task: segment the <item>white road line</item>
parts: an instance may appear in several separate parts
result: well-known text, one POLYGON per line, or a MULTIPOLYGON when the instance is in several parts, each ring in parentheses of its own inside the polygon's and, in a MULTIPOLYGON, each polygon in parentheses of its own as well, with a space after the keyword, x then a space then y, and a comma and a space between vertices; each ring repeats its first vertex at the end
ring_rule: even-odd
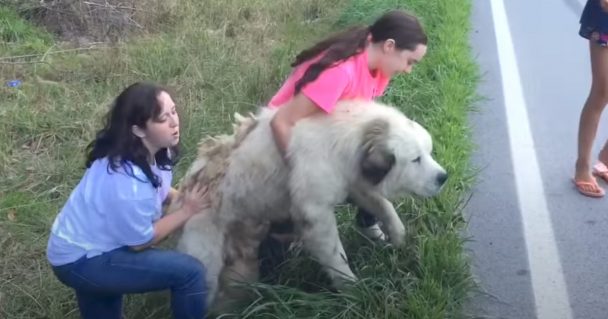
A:
POLYGON ((491 0, 491 4, 502 80, 502 84, 516 185, 522 219, 536 309, 537 319, 572 319, 572 314, 558 250, 556 244, 550 214, 548 210, 541 176, 532 136, 516 58, 503 0, 491 0))

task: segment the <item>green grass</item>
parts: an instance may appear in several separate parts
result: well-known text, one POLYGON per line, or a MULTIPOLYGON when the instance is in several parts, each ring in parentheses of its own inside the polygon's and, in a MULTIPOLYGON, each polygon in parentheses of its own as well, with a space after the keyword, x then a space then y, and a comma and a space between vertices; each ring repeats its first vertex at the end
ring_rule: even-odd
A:
MULTIPOLYGON (((409 230, 408 244, 399 250, 367 242, 352 227, 354 213, 349 206, 339 210, 341 235, 353 269, 361 280, 351 289, 336 294, 327 290, 327 281, 317 265, 304 254, 296 254, 278 273, 280 286, 254 285, 261 298, 235 311, 230 317, 266 318, 462 318, 461 308, 473 284, 460 233, 464 225, 462 214, 463 202, 474 178, 469 159, 472 148, 466 115, 474 101, 477 72, 468 45, 470 1, 416 0, 276 0, 210 0, 202 2, 184 0, 171 11, 174 21, 153 33, 142 34, 113 46, 83 51, 58 52, 51 36, 25 22, 10 10, 0 7, 0 57, 38 53, 34 58, 0 60, 0 80, 20 79, 24 84, 18 88, 0 88, 0 197, 0 318, 78 318, 73 293, 53 277, 45 258, 46 241, 52 220, 83 172, 83 149, 92 137, 111 99, 127 84, 142 79, 157 81, 172 88, 181 111, 184 157, 177 170, 178 179, 193 158, 196 144, 203 135, 223 133, 230 127, 232 113, 250 111, 269 98, 289 71, 289 63, 298 51, 331 31, 355 23, 369 23, 385 9, 403 7, 419 15, 429 35, 429 54, 412 74, 394 79, 383 100, 401 107, 406 114, 426 126, 434 137, 435 155, 450 173, 449 185, 439 197, 427 200, 409 199, 395 203, 409 230)), ((169 314, 167 294, 128 295, 125 311, 128 318, 167 318, 169 314)))
POLYGON ((0 7, 0 51, 4 55, 21 55, 43 53, 51 47, 52 43, 52 37, 43 31, 25 22, 18 16, 16 12, 5 7, 0 7))

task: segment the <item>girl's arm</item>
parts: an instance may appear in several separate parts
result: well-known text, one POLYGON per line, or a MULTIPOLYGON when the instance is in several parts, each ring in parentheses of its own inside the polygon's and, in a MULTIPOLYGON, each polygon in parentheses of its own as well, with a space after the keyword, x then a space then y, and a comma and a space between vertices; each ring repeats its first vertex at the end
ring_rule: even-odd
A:
POLYGON ((131 246, 131 250, 139 251, 143 250, 151 246, 158 244, 177 229, 181 227, 189 218, 195 214, 192 210, 182 206, 182 209, 176 211, 175 213, 167 215, 158 220, 154 225, 154 236, 152 240, 142 245, 136 246, 131 246))
POLYGON ((282 156, 285 157, 286 155, 287 146, 291 137, 291 131, 296 122, 304 118, 320 113, 324 113, 324 111, 306 96, 300 93, 295 96, 292 100, 279 108, 270 123, 275 142, 282 156))
POLYGON ((188 219, 198 213, 210 207, 210 202, 206 187, 201 187, 199 188, 195 188, 184 194, 184 197, 182 207, 171 214, 163 217, 154 223, 154 235, 151 241, 144 244, 136 246, 131 246, 132 250, 139 251, 157 244, 166 238, 170 234, 179 228, 183 226, 188 219))
POLYGON ((352 81, 350 74, 346 69, 340 66, 333 66, 333 67, 323 70, 319 76, 313 81, 309 83, 285 105, 281 106, 270 123, 276 145, 284 158, 286 158, 286 152, 291 136, 291 132, 293 127, 298 120, 320 113, 331 113, 336 104, 346 89, 352 81))

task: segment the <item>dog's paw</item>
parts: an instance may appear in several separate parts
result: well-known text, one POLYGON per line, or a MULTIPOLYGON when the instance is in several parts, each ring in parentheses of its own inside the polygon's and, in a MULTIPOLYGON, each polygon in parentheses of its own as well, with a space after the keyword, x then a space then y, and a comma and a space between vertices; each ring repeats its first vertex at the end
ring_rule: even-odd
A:
POLYGON ((406 234, 406 230, 404 225, 400 222, 399 223, 395 223, 386 227, 388 228, 389 238, 392 245, 397 247, 401 246, 405 244, 406 234))
POLYGON ((374 241, 386 241, 388 237, 384 234, 386 233, 381 228, 381 226, 377 223, 373 225, 368 227, 361 227, 360 230, 363 235, 368 238, 374 241))
POLYGON ((337 289, 338 290, 343 290, 350 286, 354 285, 358 280, 358 279, 354 274, 350 273, 349 275, 342 275, 334 276, 332 283, 333 288, 337 289))

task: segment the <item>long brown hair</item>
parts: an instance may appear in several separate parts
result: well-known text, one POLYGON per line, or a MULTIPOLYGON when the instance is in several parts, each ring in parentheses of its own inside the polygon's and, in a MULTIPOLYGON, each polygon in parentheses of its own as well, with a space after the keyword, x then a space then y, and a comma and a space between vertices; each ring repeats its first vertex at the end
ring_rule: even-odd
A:
POLYGON ((415 50, 416 46, 420 44, 427 45, 427 37, 418 19, 413 15, 401 10, 394 10, 385 13, 370 26, 358 26, 352 27, 342 32, 335 34, 300 52, 291 66, 295 67, 325 51, 325 54, 317 61, 310 65, 302 77, 296 82, 295 89, 296 94, 308 83, 314 81, 322 71, 336 63, 344 60, 364 50, 367 44, 370 34, 372 43, 377 43, 392 39, 395 41, 396 48, 400 50, 415 50))
MULTIPOLYGON (((148 161, 149 154, 141 139, 131 132, 133 124, 145 129, 148 119, 157 119, 161 111, 161 107, 157 98, 161 92, 169 92, 167 89, 153 83, 143 82, 137 82, 124 89, 115 100, 104 119, 104 127, 97 132, 94 140, 87 146, 86 167, 89 168, 96 159, 108 157, 108 168, 117 171, 122 167, 129 176, 136 178, 132 165, 138 166, 155 188, 160 187, 161 179, 154 174, 148 161)), ((179 152, 177 146, 168 149, 164 148, 153 154, 159 169, 170 170, 177 162, 179 152)))

